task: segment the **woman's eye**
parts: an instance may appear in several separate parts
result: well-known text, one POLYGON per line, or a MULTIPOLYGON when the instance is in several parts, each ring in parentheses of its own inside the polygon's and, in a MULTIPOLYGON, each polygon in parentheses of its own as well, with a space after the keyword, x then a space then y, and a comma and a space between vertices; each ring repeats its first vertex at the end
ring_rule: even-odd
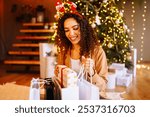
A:
POLYGON ((65 30, 63 31, 68 32, 70 30, 65 30))
POLYGON ((76 26, 72 29, 77 30, 80 28, 77 26, 76 26))

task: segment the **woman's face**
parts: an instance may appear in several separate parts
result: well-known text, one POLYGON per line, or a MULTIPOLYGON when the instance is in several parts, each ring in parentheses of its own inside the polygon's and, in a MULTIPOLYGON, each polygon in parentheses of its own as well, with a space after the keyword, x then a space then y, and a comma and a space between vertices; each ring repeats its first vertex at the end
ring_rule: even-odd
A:
POLYGON ((65 20, 64 25, 65 34, 66 36, 70 41, 73 45, 78 44, 80 40, 80 27, 76 20, 73 18, 69 18, 65 20))

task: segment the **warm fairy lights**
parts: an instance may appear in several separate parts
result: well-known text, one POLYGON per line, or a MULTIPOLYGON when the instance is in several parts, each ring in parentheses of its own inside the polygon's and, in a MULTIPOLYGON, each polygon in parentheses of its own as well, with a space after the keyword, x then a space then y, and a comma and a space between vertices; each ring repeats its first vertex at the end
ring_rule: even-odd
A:
POLYGON ((134 40, 134 36, 135 28, 135 22, 134 24, 135 20, 134 22, 135 12, 135 2, 133 1, 131 2, 132 6, 132 12, 131 17, 132 29, 130 32, 131 36, 131 39, 134 40))
POLYGON ((140 37, 141 41, 140 52, 140 60, 138 60, 139 63, 143 61, 143 52, 144 42, 144 38, 146 27, 146 19, 145 15, 146 17, 147 4, 147 0, 144 0, 143 7, 143 12, 142 17, 143 19, 142 23, 143 21, 142 28, 142 33, 140 37))
MULTIPOLYGON (((143 3, 143 12, 141 16, 142 18, 142 30, 140 38, 140 44, 139 53, 140 57, 139 58, 138 63, 141 63, 143 60, 143 53, 144 43, 144 39, 146 27, 146 18, 147 4, 147 0, 144 0, 143 3)), ((135 19, 134 21, 135 17, 135 2, 133 1, 131 2, 132 6, 132 12, 131 17, 132 29, 130 35, 131 33, 131 37, 134 41, 135 24, 135 19)))

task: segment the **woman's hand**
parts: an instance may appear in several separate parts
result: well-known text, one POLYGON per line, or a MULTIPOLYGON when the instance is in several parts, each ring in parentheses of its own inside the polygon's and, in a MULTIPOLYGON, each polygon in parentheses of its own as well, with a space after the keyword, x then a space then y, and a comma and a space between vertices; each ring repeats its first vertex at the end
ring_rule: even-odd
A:
POLYGON ((89 75, 92 76, 95 74, 94 67, 94 60, 90 58, 85 58, 83 55, 82 58, 82 64, 84 64, 84 69, 85 67, 86 73, 87 71, 89 75))

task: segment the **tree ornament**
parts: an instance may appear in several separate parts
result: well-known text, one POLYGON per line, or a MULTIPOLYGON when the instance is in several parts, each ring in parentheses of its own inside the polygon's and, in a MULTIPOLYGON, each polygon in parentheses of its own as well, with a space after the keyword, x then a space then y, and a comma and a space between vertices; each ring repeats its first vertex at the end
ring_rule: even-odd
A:
POLYGON ((103 0, 103 3, 107 3, 108 0, 103 0))
POLYGON ((114 47, 113 46, 109 41, 108 46, 110 48, 114 47))
POLYGON ((120 23, 118 18, 115 23, 118 25, 120 23))
POLYGON ((95 21, 97 25, 101 25, 100 19, 98 15, 95 16, 95 21))
POLYGON ((127 58, 126 56, 127 60, 131 61, 129 60, 133 60, 132 59, 131 53, 127 53, 127 58))
POLYGON ((95 22, 94 22, 91 24, 92 28, 95 28, 96 26, 95 22))
POLYGON ((120 10, 119 14, 122 18, 123 16, 123 12, 121 11, 120 10))

